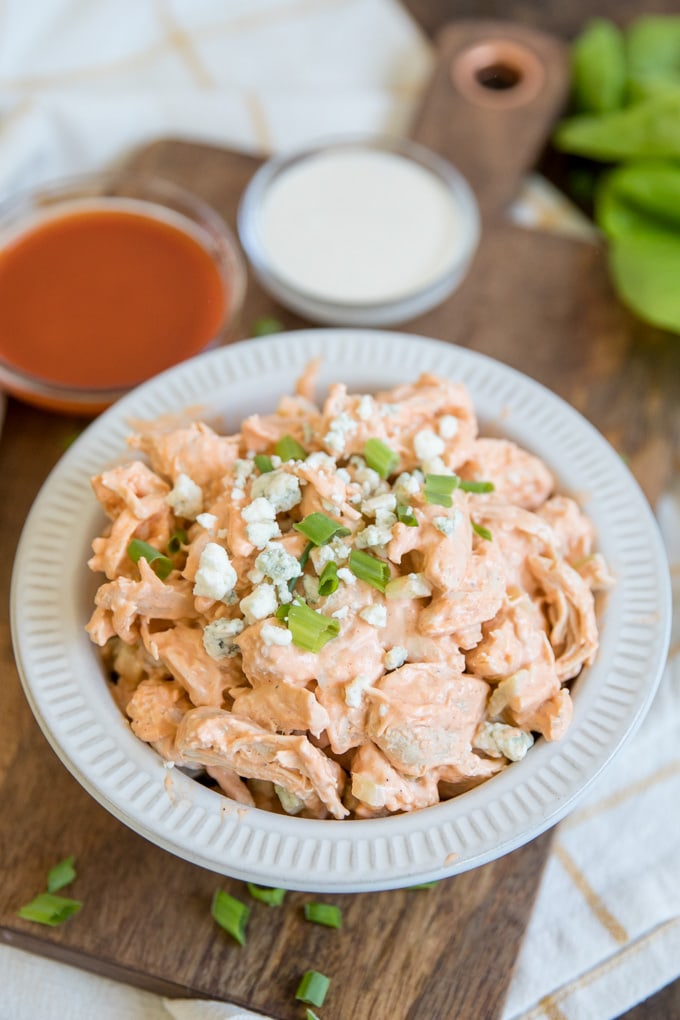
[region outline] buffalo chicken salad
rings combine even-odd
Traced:
[[[247,416],[236,435],[220,435],[200,420],[180,429],[150,423],[128,438],[136,457],[93,478],[94,491],[110,522],[94,543],[89,568],[105,575],[87,631],[102,651],[114,695],[137,737],[151,745],[167,763],[188,769],[240,804],[315,818],[367,818],[421,809],[463,792],[523,758],[539,735],[552,742],[565,734],[573,712],[569,684],[595,656],[599,640],[593,593],[612,583],[605,562],[594,549],[594,527],[573,499],[556,493],[553,475],[541,460],[509,440],[480,436],[471,397],[463,384],[429,374],[384,392],[354,395],[341,382],[331,386],[322,407],[314,402],[318,363],[313,361],[273,414]]]

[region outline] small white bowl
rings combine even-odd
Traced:
[[[298,152],[270,159],[255,174],[243,195],[238,214],[239,236],[260,284],[280,303],[316,322],[333,325],[388,326],[411,319],[445,300],[464,278],[479,240],[479,217],[475,198],[465,178],[448,162],[429,150],[408,140],[355,136],[322,142]]]
[[[350,330],[311,330],[220,348],[177,366],[136,389],[95,421],[66,453],[43,486],[27,519],[15,562],[11,598],[12,630],[17,663],[27,697],[44,734],[68,769],[95,798],[123,822],[158,845],[201,866],[259,884],[314,891],[353,892],[386,889],[443,878],[486,863],[527,842],[564,817],[637,726],[651,703],[667,654],[671,602],[667,560],[650,507],[619,456],[584,418],[548,390],[504,365],[453,345],[396,333]],[[388,388],[429,371],[464,382],[470,390],[484,430],[503,434],[541,456],[556,473],[560,491],[576,492],[597,529],[598,545],[617,581],[598,613],[602,643],[596,659],[573,684],[574,720],[565,738],[557,743],[539,740],[524,760],[461,796],[422,811],[371,820],[324,821],[285,816],[242,806],[165,766],[157,754],[134,736],[108,691],[99,654],[84,631],[99,580],[86,567],[91,541],[105,522],[88,480],[110,463],[132,455],[125,445],[130,419],[151,419],[186,406],[233,432],[247,413],[271,411],[312,357],[322,356],[321,386],[341,379],[355,392]]]

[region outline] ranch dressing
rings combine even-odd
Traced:
[[[403,299],[441,280],[470,245],[469,227],[456,199],[442,179],[426,167],[395,152],[358,148],[329,148],[292,165],[272,181],[264,194],[260,220],[262,245],[271,271],[290,287],[319,299],[345,305],[377,304]]]

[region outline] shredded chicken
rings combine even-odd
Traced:
[[[349,393],[343,383],[332,385],[322,406],[315,405],[319,362],[310,363],[291,396],[283,396],[275,413],[250,415],[235,435],[221,436],[206,424],[144,423],[128,443],[141,457],[103,471],[91,483],[109,523],[94,541],[90,569],[104,574],[88,629],[113,676],[112,691],[136,735],[174,765],[205,771],[223,795],[240,804],[317,818],[367,818],[428,807],[483,782],[529,753],[536,737],[558,741],[567,730],[573,711],[569,684],[593,659],[599,646],[594,594],[613,583],[588,519],[574,499],[554,493],[553,473],[537,457],[508,440],[480,437],[472,401],[464,385],[431,375],[377,394]]]

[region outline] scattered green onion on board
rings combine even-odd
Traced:
[[[480,537],[488,541],[492,541],[493,539],[492,533],[488,529],[481,525],[471,520],[472,530]]]
[[[139,539],[132,539],[128,545],[127,550],[128,555],[131,560],[137,564],[140,559],[144,559],[150,564],[160,580],[165,580],[173,569],[173,564],[171,559],[149,544]]]
[[[339,583],[337,573],[337,566],[334,561],[330,561],[325,566],[319,578],[319,594],[322,596],[328,596],[337,590]]]
[[[280,906],[283,902],[286,895],[286,890],[281,888],[262,887],[249,882],[247,884],[248,892],[253,898],[270,906]]]
[[[66,436],[63,441],[62,446],[64,450],[68,449],[79,437],[83,432],[73,432]]]
[[[304,913],[305,919],[314,923],[333,928],[338,929],[342,927],[342,915],[341,910],[338,906],[334,905],[315,902],[309,902],[304,905]]]
[[[357,578],[364,581],[383,593],[391,577],[389,565],[371,554],[359,549],[351,549],[348,564],[351,571]]]
[[[261,337],[278,333],[284,330],[283,324],[273,316],[265,316],[256,320],[254,324],[252,333],[253,337]]]
[[[254,458],[254,463],[261,474],[268,473],[273,470],[273,466],[271,458],[267,455],[263,454],[256,454]]]
[[[428,890],[434,887],[438,884],[435,880],[430,882],[422,883],[407,887],[407,891],[423,891]]]
[[[321,973],[314,970],[310,970],[305,972],[299,984],[295,997],[298,1000],[310,1005],[319,1007],[323,1005],[330,985],[330,979]]]
[[[29,903],[21,907],[18,912],[18,917],[45,925],[55,927],[59,925],[82,909],[82,902],[53,894],[49,892],[45,892],[38,895]]]
[[[239,900],[220,890],[216,890],[211,905],[211,914],[214,920],[242,946],[246,944],[246,928],[251,909]]]
[[[47,880],[47,889],[48,893],[53,893],[75,881],[76,875],[74,864],[75,857],[72,855],[57,863],[48,873]]]
[[[307,1008],[305,1012],[305,1020],[321,1020],[318,1016],[314,1011],[309,1008]]]
[[[274,447],[274,452],[280,457],[282,461],[299,460],[304,460],[308,456],[307,452],[297,440],[288,433],[278,440]]]
[[[385,479],[396,470],[399,460],[397,453],[381,440],[376,438],[371,438],[367,440],[364,449],[364,458],[369,468],[373,469],[379,474],[381,478]]]
[[[317,547],[326,544],[334,537],[349,535],[350,530],[321,512],[313,512],[305,517],[302,521],[293,525],[294,529],[302,534]]]

